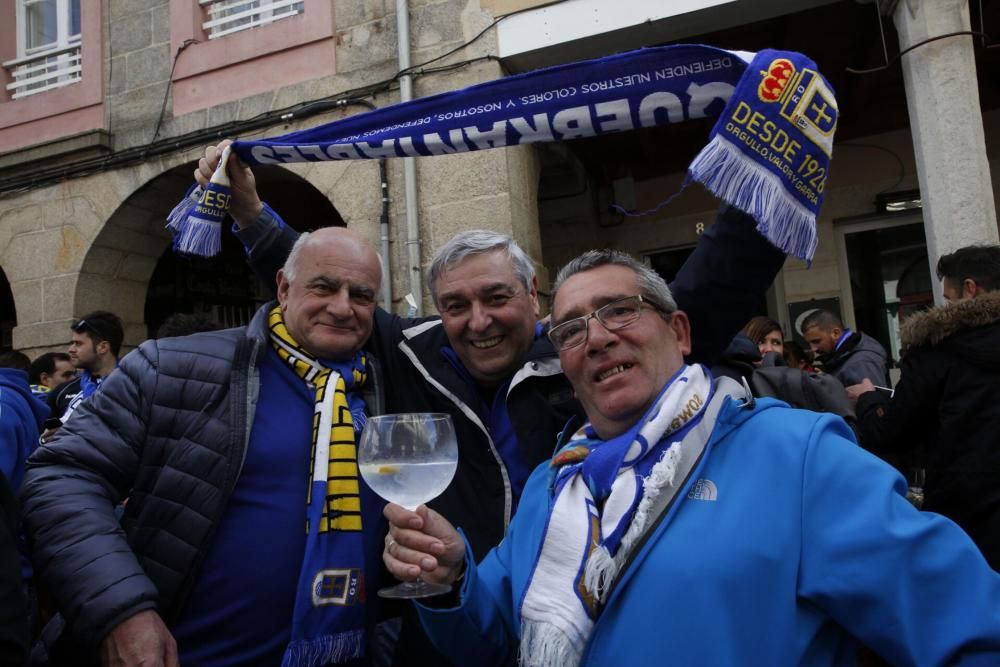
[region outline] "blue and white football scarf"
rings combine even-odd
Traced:
[[[268,321],[272,345],[281,359],[315,391],[315,409],[309,490],[305,515],[306,543],[292,619],[291,641],[283,657],[282,667],[315,667],[345,661],[362,656],[365,647],[366,595],[363,526],[367,524],[369,531],[377,523],[380,507],[363,507],[360,492],[356,437],[365,420],[363,403],[358,390],[365,381],[365,357],[359,351],[352,360],[337,365],[332,371],[298,345],[286,328],[279,306],[270,312]]]
[[[627,432],[609,440],[600,440],[589,425],[584,426],[553,459],[552,508],[531,577],[521,602],[520,662],[531,667],[577,665],[611,586],[639,540],[656,517],[655,507],[682,487],[709,442],[718,412],[729,397],[744,398],[743,390],[733,382],[714,386],[709,371],[700,365],[684,366],[668,383],[648,412]]]
[[[103,381],[103,377],[94,377],[89,370],[85,369],[79,375],[80,384],[80,391],[71,398],[64,412],[60,417],[61,421],[65,423],[83,401],[95,393]]]
[[[720,115],[707,145],[691,163],[685,184],[698,180],[719,197],[757,220],[757,229],[783,251],[810,261],[816,246],[815,220],[822,202],[838,114],[834,94],[811,60],[799,53],[767,50],[754,54],[698,45],[671,45],[547,68],[387,107],[268,140],[236,141],[231,148],[247,165],[441,155],[524,144],[574,139]],[[225,156],[206,190],[195,186],[167,218],[177,251],[212,257],[221,247],[221,224],[230,201]]]

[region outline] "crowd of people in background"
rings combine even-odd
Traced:
[[[948,302],[903,322],[901,376],[893,389],[883,346],[830,311],[816,310],[802,321],[802,346],[752,306],[779,272],[785,257],[758,234],[749,216],[725,206],[671,284],[628,255],[610,250],[585,252],[562,269],[554,282],[550,318],[542,322],[535,266],[512,238],[482,229],[459,234],[435,251],[426,281],[439,316],[407,319],[379,307],[380,259],[368,241],[341,227],[299,234],[257,196],[253,172],[233,158],[231,215],[251,267],[274,295],[246,327],[220,331],[205,317],[179,313],[123,359],[124,324],[113,312],[95,311],[72,322],[69,352],[0,356],[0,663],[37,664],[289,665],[658,664],[847,664],[859,642],[892,664],[1000,663],[1000,454],[991,438],[1000,432],[1000,408],[993,399],[1000,369],[1000,246],[966,248],[940,258],[937,269]],[[455,477],[442,494],[413,513],[376,497],[357,472],[357,442],[368,416],[396,412],[446,412],[455,424],[460,452]],[[451,586],[451,593],[402,605],[382,605],[374,593],[382,580],[418,578]],[[195,177],[205,185],[226,143],[207,149]],[[921,512],[904,478],[923,486]]]

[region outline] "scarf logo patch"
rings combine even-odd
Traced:
[[[312,587],[312,601],[314,608],[326,605],[348,606],[365,602],[365,590],[362,570],[358,568],[344,568],[340,569],[325,569],[320,571],[315,575]]]
[[[758,98],[763,102],[776,102],[780,100],[791,78],[795,72],[794,66],[788,59],[780,58],[771,62],[767,70],[760,72],[764,77],[758,87]]]
[[[803,68],[802,72],[794,77],[780,114],[796,125],[808,139],[823,151],[828,159],[832,155],[833,139],[838,117],[838,108],[833,93],[815,69]]]
[[[698,479],[692,487],[688,494],[688,498],[693,500],[708,501],[716,501],[718,493],[716,484],[708,479]]]
[[[700,409],[704,404],[704,400],[700,395],[696,394],[683,406],[675,418],[671,421],[670,430],[675,431],[679,429],[698,413]]]

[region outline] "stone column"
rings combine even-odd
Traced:
[[[932,272],[940,255],[970,244],[999,242],[993,193],[985,145],[972,35],[957,35],[923,44],[902,56],[901,60],[923,207],[925,231]],[[892,12],[902,50],[936,36],[971,30],[968,0],[898,0]],[[935,302],[942,303],[940,283],[934,281]],[[894,4],[882,0],[884,6]]]

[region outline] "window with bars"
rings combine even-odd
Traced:
[[[206,18],[202,26],[209,38],[214,39],[236,32],[264,25],[302,13],[304,4],[303,0],[199,0]]]
[[[16,0],[17,42],[17,58],[1,64],[11,72],[13,81],[6,86],[13,100],[79,82],[82,74],[81,55],[80,0]]]

